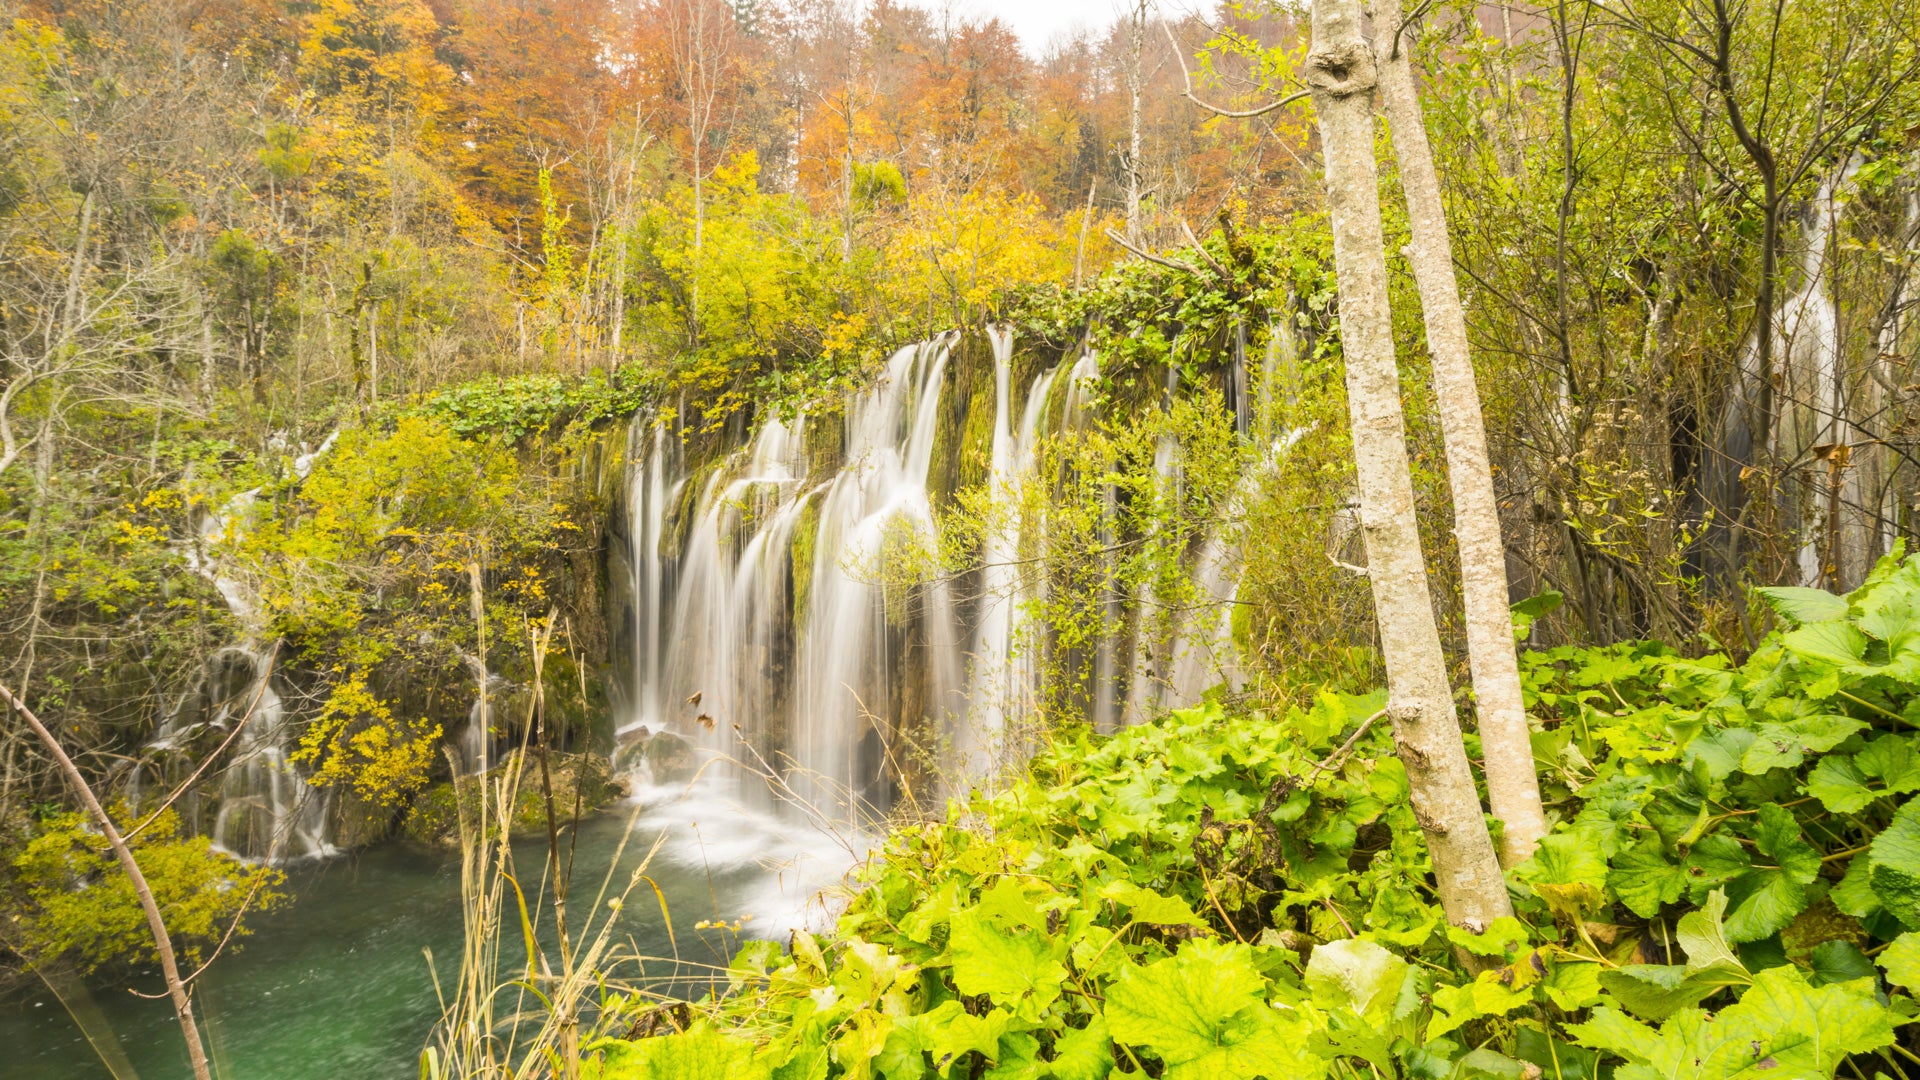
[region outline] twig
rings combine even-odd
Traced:
[[[1305,779],[1305,783],[1310,784],[1323,772],[1331,771],[1341,765],[1373,723],[1386,714],[1387,710],[1383,708],[1367,718],[1337,750],[1324,761],[1317,763]]]
[[[1233,110],[1214,105],[1199,98],[1194,91],[1190,72],[1185,62],[1184,53],[1168,24],[1162,21],[1163,29],[1166,33],[1183,76],[1183,96],[1195,104],[1216,115],[1228,118],[1252,118],[1262,116],[1310,96],[1311,90],[1303,89],[1287,95],[1268,104],[1245,110]]]
[[[1204,247],[1184,218],[1181,218],[1181,227],[1187,239],[1197,254],[1218,274],[1224,279],[1231,279],[1230,273],[1204,249]]]
[[[1168,268],[1196,275],[1200,274],[1198,268],[1190,264],[1170,259],[1147,252],[1130,243],[1112,229],[1108,228],[1102,231],[1109,240],[1135,256]]]

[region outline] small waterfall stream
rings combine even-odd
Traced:
[[[195,791],[186,802],[187,817],[221,849],[244,859],[280,862],[329,856],[339,851],[328,839],[329,802],[325,792],[313,788],[291,757],[299,743],[299,727],[285,706],[274,669],[277,648],[263,627],[253,586],[226,558],[226,549],[240,536],[254,511],[259,488],[234,494],[217,512],[208,514],[180,553],[187,565],[213,584],[244,631],[243,641],[213,654],[162,720],[148,749],[151,761],[135,767],[133,783],[136,804],[149,784],[164,793],[182,770],[170,760],[182,754],[189,769],[194,756],[230,743],[227,759],[212,791]],[[304,479],[336,440],[331,434],[318,448],[301,454],[292,460],[294,476]]]

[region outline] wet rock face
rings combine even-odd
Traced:
[[[696,756],[692,745],[683,738],[670,732],[662,731],[653,735],[646,743],[645,758],[656,783],[682,783],[692,778],[696,767]]]

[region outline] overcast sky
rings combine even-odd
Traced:
[[[955,0],[954,9],[999,17],[1018,33],[1030,54],[1038,55],[1056,33],[1080,24],[1095,28],[1103,27],[1113,21],[1121,8],[1123,0]],[[922,0],[923,5],[933,7],[939,0]]]

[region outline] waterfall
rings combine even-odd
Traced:
[[[267,638],[252,585],[226,559],[221,550],[235,541],[254,510],[260,488],[234,494],[217,512],[208,514],[178,551],[188,567],[211,582],[246,635],[243,642],[218,651],[204,663],[191,684],[159,723],[148,756],[163,759],[182,753],[189,759],[229,743],[231,755],[211,791],[197,791],[188,802],[189,815],[218,848],[241,858],[279,862],[333,855],[338,850],[329,840],[329,799],[308,784],[305,773],[290,760],[299,742],[297,729],[286,709],[273,672],[276,644]],[[149,783],[166,781],[176,770],[141,763],[133,775],[135,802]],[[331,433],[321,445],[292,459],[293,474],[304,479],[337,438]]]
[[[1035,562],[1048,542],[1029,506],[1061,480],[1038,469],[1045,439],[1095,427],[1101,363],[1092,351],[1021,377],[1010,327],[989,327],[992,382],[963,400],[965,380],[952,377],[958,334],[948,334],[893,352],[873,384],[846,397],[836,433],[826,415],[764,416],[729,450],[700,450],[666,415],[635,422],[625,494],[623,590],[632,652],[618,727],[619,757],[642,782],[664,782],[660,764],[684,747],[695,751],[668,788],[641,789],[645,799],[673,801],[697,772],[695,788],[765,822],[772,801],[792,803],[817,823],[856,831],[902,797],[929,809],[1021,761],[1034,750],[1045,678],[1040,658],[1058,646],[1032,615],[1048,584]],[[1212,686],[1238,684],[1230,617],[1241,566],[1237,534],[1227,527],[1182,552],[1198,600],[1170,621],[1149,618],[1158,598],[1113,588],[1096,600],[1105,633],[1054,663],[1090,674],[1086,695],[1068,702],[1102,731],[1196,701]],[[937,549],[934,488],[963,438],[977,438],[990,502],[976,562],[958,577],[973,593],[964,601],[931,556]],[[1235,377],[1237,420],[1250,438],[1270,413],[1245,372]],[[1183,484],[1176,442],[1161,443],[1154,466],[1168,498]],[[1121,540],[1116,490],[1107,483],[1100,542],[1109,549]]]
[[[889,594],[884,559],[912,546],[931,551],[936,537],[928,481],[952,336],[897,350],[877,383],[845,406],[845,462],[830,479],[813,484],[806,454],[808,417],[764,418],[749,447],[724,459],[702,479],[682,475],[678,433],[656,424],[651,446],[634,471],[629,498],[635,654],[626,732],[671,733],[702,748],[722,772],[780,771],[791,794],[834,822],[856,822],[891,804],[904,735],[930,722],[950,734],[965,710],[958,632],[949,590],[939,581]],[[684,523],[675,519],[687,482],[701,484]]]
[[[1829,245],[1842,211],[1836,193],[1849,186],[1861,162],[1857,153],[1821,182],[1803,221],[1800,286],[1778,309],[1780,367],[1784,372],[1781,417],[1772,434],[1779,460],[1808,466],[1815,474],[1807,487],[1809,505],[1802,510],[1802,542],[1796,562],[1801,585],[1822,586],[1830,573],[1825,555],[1835,555],[1843,473],[1849,465],[1847,450],[1856,441],[1840,352],[1838,307],[1828,279]],[[1819,460],[1799,461],[1808,455]]]
[[[1034,661],[1035,647],[1027,612],[1040,591],[1039,575],[1023,570],[1020,561],[1023,548],[1021,491],[1034,470],[1046,400],[1060,369],[1056,366],[1037,376],[1027,392],[1019,429],[1011,427],[1012,335],[1008,326],[990,327],[996,390],[989,479],[995,514],[981,550],[980,589],[969,683],[968,740],[955,747],[963,776],[982,779],[1031,748],[1031,734],[1017,729],[1021,719],[1032,715],[1038,704],[1040,670]]]

